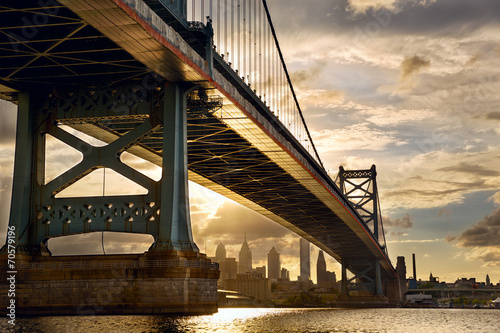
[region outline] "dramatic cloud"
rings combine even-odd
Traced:
[[[465,259],[472,261],[482,261],[483,263],[482,267],[500,267],[500,249],[496,248],[474,248],[465,254]]]
[[[500,209],[497,209],[490,215],[485,216],[482,220],[467,230],[457,237],[458,245],[462,247],[496,247],[500,248]]]
[[[462,248],[467,248],[468,250],[464,255],[465,259],[472,261],[476,261],[478,260],[483,262],[483,267],[500,267],[500,209],[497,209],[457,237],[449,235],[445,238],[446,242],[453,243],[457,242],[455,245]]]
[[[401,75],[402,79],[405,79],[409,77],[414,74],[418,73],[423,69],[430,67],[430,61],[416,55],[412,57],[405,57],[402,63],[401,64]]]

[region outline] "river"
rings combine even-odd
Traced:
[[[159,315],[99,316],[71,316],[24,318],[16,319],[16,326],[11,326],[5,318],[0,321],[0,332],[48,332],[52,333],[69,332],[101,333],[114,332],[146,332],[150,333],[163,332],[183,333],[188,332],[226,332],[235,333],[242,332],[251,333],[274,332],[347,332],[423,332],[427,333],[438,332],[500,332],[500,310],[486,309],[271,309],[267,308],[231,309],[220,309],[217,314],[202,316],[172,317]]]

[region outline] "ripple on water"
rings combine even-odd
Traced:
[[[6,319],[0,320],[0,332],[62,333],[69,332],[101,333],[112,332],[141,332],[148,333],[167,332],[177,333],[198,332],[203,333],[210,332],[251,333],[274,332],[334,333],[341,332],[349,333],[366,332],[372,333],[403,332],[421,333],[442,332],[500,332],[499,320],[500,310],[476,309],[265,309],[254,308],[250,309],[220,309],[218,314],[203,316],[175,317],[158,315],[154,316],[108,316],[84,317],[72,316],[27,318],[17,319],[15,328],[8,324]]]

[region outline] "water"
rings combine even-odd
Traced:
[[[423,332],[427,333],[438,332],[500,332],[500,310],[480,309],[220,309],[219,313],[205,316],[171,317],[159,315],[153,316],[71,316],[30,318],[16,319],[16,327],[10,327],[5,318],[0,321],[0,332],[48,332],[52,333],[67,332],[103,333],[110,332],[138,332],[142,333],[171,332],[175,333],[194,332],[229,332],[234,333],[243,332],[250,333],[273,332],[322,332],[374,332]]]

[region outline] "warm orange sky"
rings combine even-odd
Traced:
[[[395,264],[397,256],[404,255],[411,276],[411,253],[417,255],[417,278],[427,279],[431,271],[442,280],[452,282],[461,277],[475,277],[482,282],[488,273],[493,283],[500,282],[500,122],[500,2],[491,0],[327,0],[268,0],[277,33],[307,122],[326,168],[335,174],[341,164],[347,169],[365,169],[376,163],[380,198],[390,257]],[[195,242],[212,257],[220,239],[227,245],[228,256],[236,257],[245,231],[254,259],[254,266],[266,265],[267,252],[274,246],[281,253],[282,265],[290,270],[292,279],[298,275],[298,237],[285,229],[207,190],[191,184],[191,209]],[[14,148],[15,108],[4,102],[0,102],[0,218],[3,236],[8,217]],[[123,250],[137,251],[149,246],[148,240],[131,242],[131,234],[107,244],[108,252]],[[78,162],[78,155],[69,156],[66,149],[54,142],[49,159],[57,172],[62,156],[66,164]],[[76,248],[100,251],[100,237],[86,234]],[[333,259],[327,257],[328,269],[339,270]],[[311,262],[316,263],[317,250],[313,248]],[[101,177],[98,173],[93,182],[98,185]],[[315,280],[315,264],[310,268]]]

